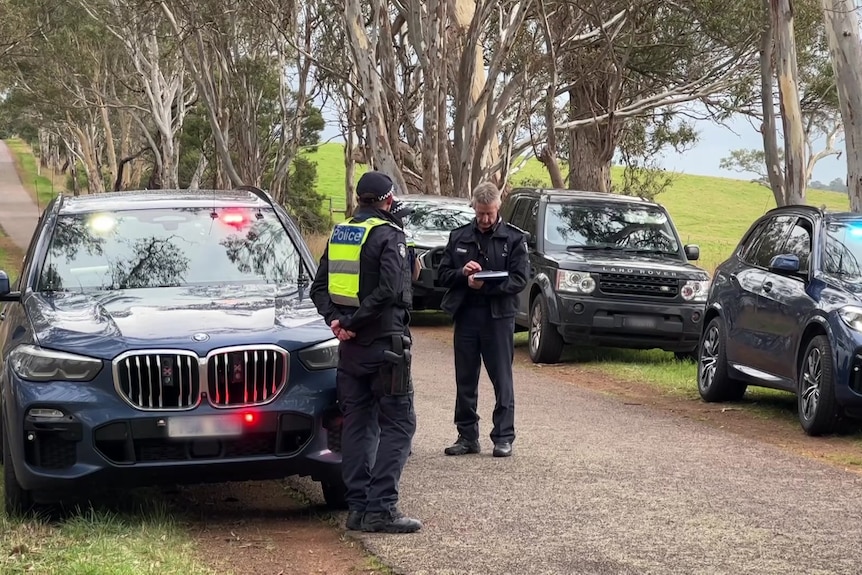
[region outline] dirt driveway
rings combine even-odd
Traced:
[[[452,364],[447,328],[417,328],[416,372],[419,431],[402,486],[403,509],[424,519],[426,529],[412,536],[360,535],[370,549],[398,572],[421,574],[496,573],[859,573],[862,549],[857,543],[862,513],[862,477],[776,447],[645,405],[600,394],[579,385],[570,385],[554,369],[517,365],[517,440],[513,459],[490,458],[488,436],[492,397],[490,385],[486,380],[480,393],[484,454],[448,459],[441,451],[452,439]]]

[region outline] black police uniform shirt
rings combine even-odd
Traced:
[[[360,254],[359,308],[333,304],[328,289],[328,246],[323,255],[310,291],[311,299],[329,326],[337,318],[342,327],[356,333],[356,337],[349,341],[363,345],[368,345],[376,340],[388,338],[395,334],[404,333],[409,320],[408,309],[412,303],[412,285],[404,231],[388,225],[380,225],[371,229]],[[359,222],[373,217],[388,220],[397,226],[399,222],[387,211],[368,207],[360,207],[352,218]]]
[[[442,304],[442,309],[453,316],[465,305],[476,306],[489,306],[493,318],[513,318],[518,308],[518,294],[526,287],[529,263],[525,235],[520,229],[499,219],[491,229],[485,232],[480,231],[475,220],[452,231],[438,270],[438,282],[448,289]],[[477,290],[469,287],[467,277],[463,275],[463,267],[470,261],[475,261],[488,271],[507,271],[509,275],[504,281],[487,281]]]

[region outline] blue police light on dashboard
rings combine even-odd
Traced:
[[[340,225],[335,227],[331,238],[331,242],[336,244],[357,245],[361,245],[365,232],[365,228],[357,226]]]

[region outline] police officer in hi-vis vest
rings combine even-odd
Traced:
[[[361,177],[356,186],[358,205],[356,212],[348,221],[335,226],[311,288],[311,299],[340,342],[337,378],[337,395],[343,417],[342,442],[342,464],[348,507],[347,529],[374,532],[409,533],[421,529],[421,521],[403,516],[397,509],[400,476],[407,460],[416,426],[410,370],[411,340],[406,335],[412,298],[411,273],[404,231],[390,210],[394,197],[394,184],[388,176],[379,172],[368,172]],[[379,426],[379,444],[376,437],[375,418]]]

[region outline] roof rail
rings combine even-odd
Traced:
[[[270,194],[266,191],[258,187],[250,185],[241,185],[236,187],[237,190],[248,191],[264,201],[272,207],[274,203],[274,200]]]

